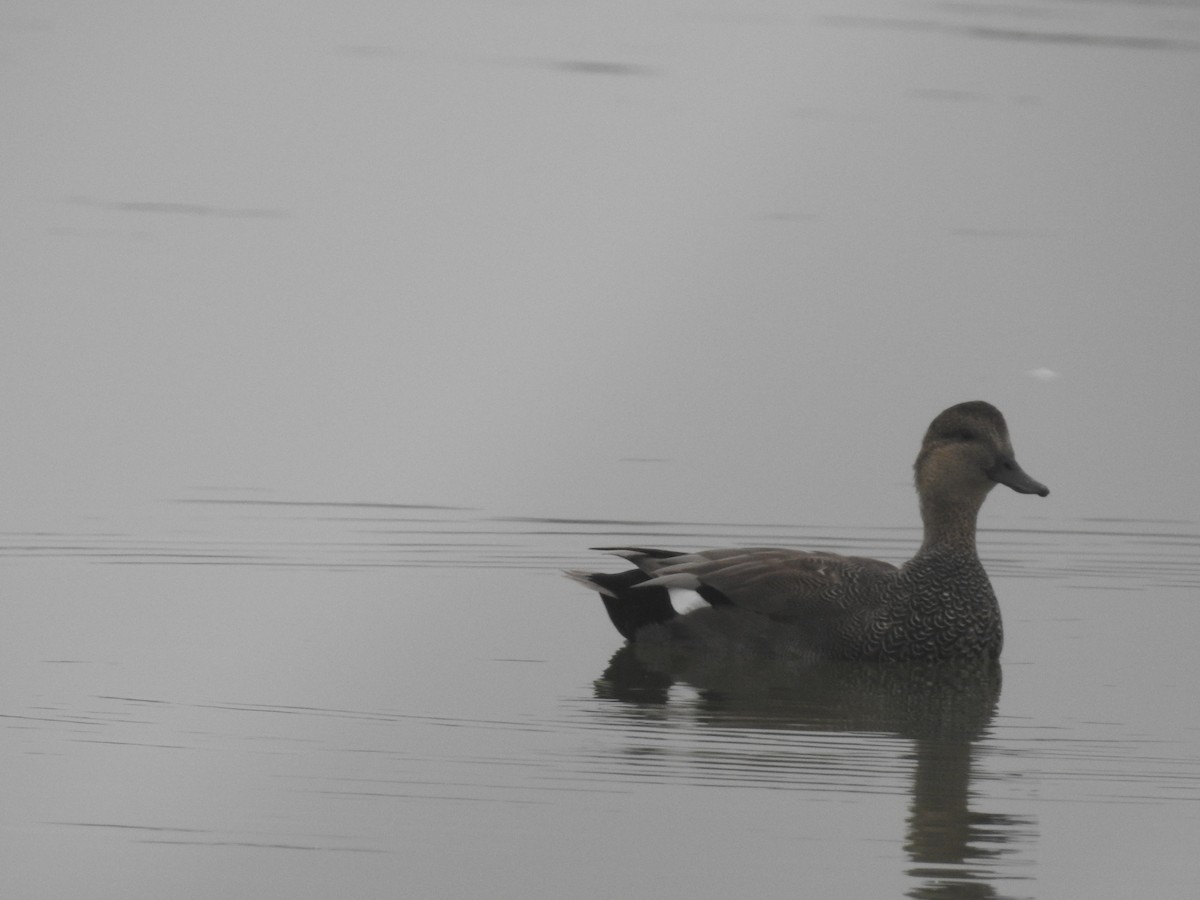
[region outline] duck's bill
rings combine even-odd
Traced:
[[[991,479],[1020,493],[1029,494],[1036,494],[1042,497],[1048,496],[1049,492],[1048,488],[1028,475],[1013,459],[1003,458],[987,473]]]

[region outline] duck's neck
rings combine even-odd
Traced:
[[[950,501],[945,501],[935,497],[921,497],[921,514],[924,527],[924,538],[917,557],[948,553],[976,555],[976,544],[975,539],[977,518],[984,496],[969,498],[959,496]]]

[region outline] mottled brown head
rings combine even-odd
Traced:
[[[976,508],[995,484],[1003,484],[1020,493],[1035,494],[1046,497],[1050,490],[1024,472],[1016,462],[1004,417],[994,406],[983,401],[970,401],[950,407],[937,416],[927,430],[915,466],[917,488],[923,502],[939,505],[956,504]]]

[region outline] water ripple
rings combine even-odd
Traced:
[[[556,570],[566,567],[619,565],[588,549],[593,546],[632,544],[688,549],[722,546],[779,546],[870,555],[898,564],[909,557],[921,539],[917,527],[825,527],[813,525],[490,515],[482,510],[457,506],[339,501],[186,499],[162,505],[161,516],[136,528],[68,532],[12,532],[0,534],[0,558],[71,558],[93,564],[139,566],[290,567],[338,570],[409,568]],[[986,567],[995,578],[1048,579],[1070,588],[1127,591],[1155,588],[1194,590],[1200,586],[1200,528],[1196,523],[1153,520],[1066,520],[1053,526],[1038,518],[1026,526],[980,529],[980,548]]]

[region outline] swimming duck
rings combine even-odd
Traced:
[[[972,400],[943,410],[930,424],[913,468],[925,535],[916,556],[899,567],[869,558],[774,548],[715,549],[693,553],[637,547],[597,548],[628,560],[637,568],[616,574],[567,571],[569,577],[600,593],[611,621],[629,642],[667,644],[687,650],[791,656],[802,660],[936,660],[999,656],[1004,638],[996,596],[975,550],[976,519],[984,499],[997,483],[1024,494],[1049,495],[1049,489],[1026,474],[1016,462],[1004,417],[992,404]],[[682,614],[671,604],[671,590],[692,590],[704,603]]]

